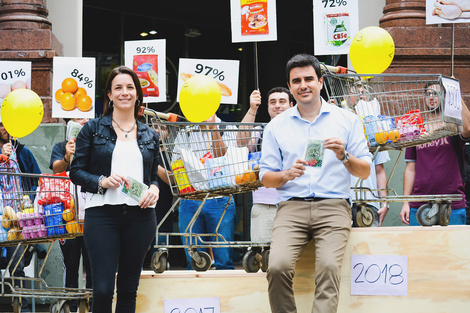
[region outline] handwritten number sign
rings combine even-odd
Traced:
[[[366,255],[351,255],[351,295],[391,295],[400,296],[407,295],[408,275],[408,256],[388,256]]]
[[[219,298],[200,298],[184,299],[164,300],[164,312],[167,313],[220,313],[220,302]]]
[[[448,77],[442,77],[442,83],[445,89],[444,115],[447,117],[451,117],[460,121],[462,120],[462,106],[460,86],[459,81]]]

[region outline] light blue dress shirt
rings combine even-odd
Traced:
[[[365,160],[372,166],[372,156],[369,151],[360,118],[353,113],[330,104],[322,99],[322,105],[319,114],[312,123],[302,118],[296,105],[278,116],[267,125],[264,132],[262,146],[262,155],[260,163],[260,178],[262,182],[264,174],[270,171],[277,172],[288,169],[300,158],[304,159],[305,151],[308,138],[323,140],[334,137],[340,138],[345,144],[345,149],[353,156]],[[307,166],[304,175],[288,182],[284,185],[277,189],[280,196],[279,201],[285,201],[292,197],[317,197],[350,199],[350,174],[342,162],[337,159],[333,151],[325,149],[322,167]]]

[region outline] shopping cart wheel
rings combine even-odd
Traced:
[[[436,224],[439,218],[439,214],[433,214],[431,217],[429,213],[432,209],[432,204],[425,204],[418,208],[416,216],[417,218],[418,223],[422,226],[431,226]]]
[[[88,299],[81,299],[80,301],[79,299],[78,313],[85,313],[89,312],[89,303]]]
[[[51,304],[49,312],[52,313],[71,313],[70,308],[67,302],[59,301]]]
[[[451,212],[451,204],[449,203],[442,203],[439,209],[439,224],[442,226],[448,226],[449,224]]]
[[[199,262],[195,262],[197,261],[193,258],[191,258],[191,265],[194,270],[199,271],[206,271],[210,268],[211,264],[211,258],[209,254],[203,251],[198,251],[197,254],[199,256],[200,260]]]
[[[151,262],[151,266],[155,273],[162,273],[166,270],[167,264],[167,254],[165,253],[156,252],[152,255]]]
[[[370,207],[364,206],[358,206],[356,216],[356,222],[359,227],[371,227],[373,224],[375,220],[375,216],[374,211]]]
[[[262,256],[261,263],[261,267],[262,272],[266,272],[268,268],[269,260],[270,250],[269,248],[265,248],[261,253],[261,258]]]
[[[248,250],[244,255],[242,259],[242,263],[243,267],[247,273],[255,273],[259,271],[261,263],[260,256],[260,254],[253,250]]]
[[[13,313],[20,313],[21,311],[21,303],[19,298],[18,297],[14,297],[12,300]]]

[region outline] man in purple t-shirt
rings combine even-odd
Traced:
[[[431,195],[454,194],[461,194],[464,200],[452,202],[452,212],[450,218],[449,225],[466,224],[465,199],[464,187],[459,166],[459,158],[458,153],[461,153],[463,158],[463,148],[465,141],[461,138],[470,138],[470,113],[468,108],[462,98],[462,112],[463,130],[461,136],[449,137],[438,139],[431,142],[406,149],[405,156],[406,165],[404,175],[404,195]],[[427,120],[440,120],[441,108],[439,104],[439,95],[441,88],[439,84],[429,84],[425,91],[426,96],[425,101],[431,117]],[[417,211],[420,206],[426,204],[426,202],[403,202],[402,209],[400,215],[402,222],[411,226],[419,226],[416,216]],[[426,125],[433,129],[437,129],[436,125]]]

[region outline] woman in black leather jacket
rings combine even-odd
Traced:
[[[138,113],[143,94],[138,77],[131,69],[121,66],[112,70],[107,81],[103,116],[89,121],[80,132],[76,141],[76,149],[70,173],[71,180],[87,192],[84,228],[84,238],[91,264],[93,281],[93,312],[112,313],[112,301],[114,293],[116,268],[118,268],[117,279],[117,299],[116,312],[135,312],[137,290],[139,283],[141,270],[145,255],[155,235],[156,228],[155,205],[159,196],[157,177],[159,158],[159,145],[158,134],[152,129],[138,120]],[[146,185],[138,201],[122,192],[124,183],[127,188],[135,180]]]

